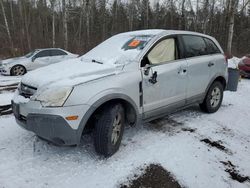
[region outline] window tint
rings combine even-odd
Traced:
[[[34,55],[37,51],[38,50],[35,50],[25,55],[26,58],[28,58]]]
[[[175,60],[176,50],[175,39],[171,38],[169,39],[167,39],[160,42],[150,51],[148,55],[148,59],[151,64],[157,64],[166,62]]]
[[[186,57],[192,57],[204,55],[207,55],[206,49],[206,45],[205,42],[202,37],[197,36],[185,35],[184,34],[183,39],[186,49]]]
[[[48,50],[44,50],[42,51],[38,53],[37,53],[35,57],[38,58],[50,56],[50,51]]]
[[[204,38],[205,41],[207,46],[207,52],[208,54],[212,54],[221,53],[219,49],[212,40],[208,39],[209,38]]]
[[[63,52],[65,51],[59,50],[51,50],[51,55],[54,56],[67,55],[67,53]]]

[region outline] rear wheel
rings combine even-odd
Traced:
[[[12,76],[20,76],[25,74],[26,72],[26,70],[24,66],[20,65],[16,65],[12,67],[10,72]]]
[[[107,157],[108,157],[114,154],[119,148],[123,134],[125,125],[125,117],[124,110],[121,104],[109,104],[104,107],[100,115],[96,121],[95,125],[94,136],[94,143],[96,152]]]
[[[223,86],[221,82],[216,81],[211,85],[203,102],[203,103],[200,104],[200,108],[204,111],[208,113],[213,113],[217,111],[220,107],[223,99]]]

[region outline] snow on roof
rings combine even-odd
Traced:
[[[47,50],[51,50],[56,49],[63,50],[60,48],[37,48],[39,49],[35,49],[35,51]]]
[[[211,36],[204,34],[192,31],[176,30],[172,30],[156,29],[148,29],[146,30],[141,30],[126,32],[118,34],[119,35],[162,35],[177,34],[181,34],[198,35],[203,36],[211,38]]]
[[[147,30],[143,30],[131,31],[118,34],[119,35],[157,35],[165,31],[166,30],[160,29],[149,29]]]

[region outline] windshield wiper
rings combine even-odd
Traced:
[[[92,59],[92,62],[100,64],[104,64],[103,63],[94,59]]]

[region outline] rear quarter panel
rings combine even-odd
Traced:
[[[214,54],[213,56],[212,54],[213,63],[214,61],[214,65],[215,66],[211,67],[210,74],[210,80],[213,80],[217,78],[215,77],[221,76],[225,78],[227,82],[228,77],[228,73],[227,68],[228,68],[227,63],[223,54]]]

